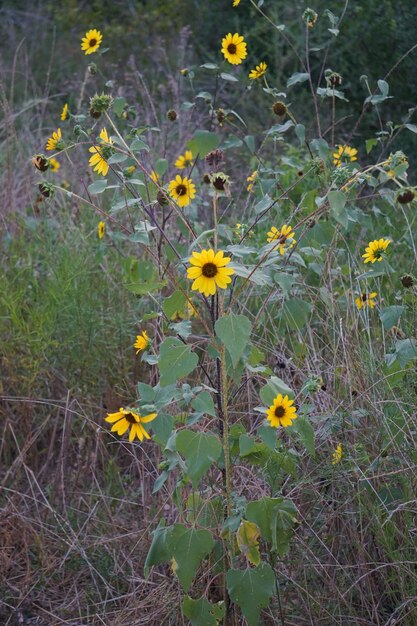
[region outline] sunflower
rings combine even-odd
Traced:
[[[261,62],[260,64],[256,66],[256,68],[250,71],[249,75],[249,79],[254,80],[262,77],[265,73],[267,69],[267,65],[265,62]]]
[[[241,0],[233,0],[233,7],[237,7],[240,3]]]
[[[137,413],[128,409],[120,408],[118,412],[108,414],[105,419],[106,422],[113,423],[111,430],[111,432],[115,432],[121,436],[128,430],[130,425],[129,441],[133,441],[137,437],[141,442],[145,438],[150,439],[149,435],[142,424],[149,423],[157,417],[157,413],[151,413],[145,416],[141,416]]]
[[[355,299],[355,303],[359,311],[360,310],[368,306],[369,308],[373,309],[375,306],[375,302],[374,300],[377,296],[377,292],[372,292],[368,294],[363,292],[360,296]]]
[[[92,29],[87,32],[85,36],[81,41],[81,48],[85,53],[87,55],[94,53],[98,50],[102,41],[102,36],[101,32],[95,29]]]
[[[234,274],[234,269],[225,267],[232,260],[228,257],[224,257],[223,251],[214,252],[213,248],[199,252],[194,251],[192,257],[188,260],[192,266],[187,269],[187,278],[194,281],[191,287],[193,291],[198,291],[207,297],[216,293],[217,287],[224,290],[231,281],[230,276]]]
[[[296,409],[293,405],[294,401],[289,399],[287,394],[283,397],[281,393],[279,393],[274,400],[272,405],[269,408],[267,412],[267,419],[272,427],[278,428],[280,426],[287,427],[292,425],[292,421],[297,418]]]
[[[134,348],[136,348],[136,354],[137,354],[141,351],[145,351],[149,344],[149,339],[146,331],[144,331],[139,335],[137,335],[136,340],[134,344]]]
[[[180,155],[175,162],[175,167],[179,169],[184,169],[184,168],[192,166],[193,162],[193,156],[192,151],[188,150],[186,150],[184,155]]]
[[[358,153],[357,149],[351,147],[346,145],[339,145],[337,151],[332,154],[333,158],[333,162],[336,167],[340,167],[343,163],[357,161],[357,153]]]
[[[105,223],[104,221],[100,221],[98,224],[97,232],[99,240],[100,239],[102,239],[104,237],[105,233]]]
[[[258,171],[254,171],[251,175],[246,178],[248,179],[246,179],[248,183],[247,187],[247,191],[250,192],[253,190],[254,184],[258,175]]]
[[[339,443],[336,448],[332,455],[332,464],[335,465],[339,463],[340,463],[341,460],[343,455],[343,450],[342,445],[343,444]]]
[[[246,47],[247,45],[244,41],[244,37],[237,33],[233,34],[230,33],[222,39],[222,46],[221,51],[228,62],[233,65],[237,65],[242,63],[243,59],[245,59],[247,55]]]
[[[370,241],[367,248],[365,248],[365,252],[362,256],[364,260],[364,263],[375,263],[376,261],[380,262],[383,258],[383,254],[391,242],[389,239],[380,238],[382,239]]]
[[[58,149],[61,149],[63,146],[61,130],[59,127],[56,132],[54,131],[51,136],[48,140],[46,144],[46,150],[51,151]]]
[[[190,204],[191,200],[195,197],[196,193],[196,189],[191,179],[184,177],[183,179],[180,175],[176,175],[175,180],[170,181],[168,188],[170,196],[175,200],[180,207],[184,207]]]
[[[160,185],[161,183],[160,177],[159,177],[158,173],[154,170],[153,169],[150,173],[150,178],[155,184]]]
[[[60,164],[57,160],[52,157],[49,160],[49,162],[50,170],[55,173],[60,168]]]
[[[99,136],[102,142],[102,145],[96,145],[89,148],[89,152],[93,154],[92,155],[89,160],[89,164],[95,171],[103,176],[107,175],[109,168],[107,161],[111,153],[111,148],[110,148],[113,142],[108,136],[107,131],[104,127]]]
[[[60,117],[61,121],[64,121],[68,119],[69,115],[68,103],[65,103],[62,110]]]
[[[291,227],[284,224],[279,231],[275,226],[271,227],[271,229],[267,234],[267,238],[268,244],[276,240],[278,245],[274,249],[279,249],[281,255],[284,255],[286,250],[287,249],[293,246],[296,242],[294,238],[295,234]]]

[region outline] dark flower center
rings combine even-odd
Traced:
[[[367,299],[367,294],[363,293],[361,296],[362,301],[365,302]]]
[[[218,270],[217,266],[213,263],[207,263],[203,265],[202,269],[202,273],[205,277],[209,278],[213,278],[218,272]]]
[[[375,250],[374,253],[375,258],[378,260],[382,258],[382,250]]]
[[[180,196],[186,195],[187,191],[187,189],[185,185],[181,184],[176,187],[176,191],[179,197]]]
[[[124,415],[125,419],[130,423],[128,424],[136,424],[137,422],[137,421],[134,415],[131,412]]]
[[[235,44],[234,43],[230,43],[227,48],[229,53],[232,54],[236,54],[237,48]]]
[[[282,418],[285,414],[285,408],[282,406],[277,406],[275,410],[275,416],[278,418]]]
[[[89,43],[90,47],[92,47],[96,45],[97,44],[97,40],[93,38],[94,39],[91,39]]]
[[[217,176],[213,181],[213,185],[216,189],[220,191],[224,191],[225,189],[225,180],[221,177]]]

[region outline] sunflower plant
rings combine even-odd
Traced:
[[[279,363],[304,360],[307,332],[317,333],[333,294],[321,287],[321,299],[312,303],[299,286],[305,280],[310,289],[317,289],[323,272],[338,272],[344,289],[340,297],[347,312],[350,303],[360,324],[378,309],[385,331],[395,326],[407,304],[380,306],[379,295],[396,271],[388,262],[396,249],[396,236],[367,209],[365,190],[387,210],[413,203],[414,193],[407,184],[407,160],[396,154],[371,161],[363,146],[352,146],[355,135],[337,138],[336,102],[344,98],[337,72],[326,73],[326,86],[315,85],[311,74],[309,41],[322,19],[310,8],[299,18],[307,42],[299,71],[286,78],[288,94],[273,82],[273,63],[253,58],[249,41],[240,33],[227,33],[219,42],[217,62],[202,65],[201,77],[213,76],[213,91],[195,95],[195,101],[205,101],[206,113],[181,146],[165,151],[171,137],[165,123],[159,128],[141,126],[138,112],[123,97],[104,94],[93,96],[89,104],[81,99],[79,112],[65,102],[60,127],[48,138],[45,149],[62,159],[75,149],[91,170],[87,192],[45,180],[42,188],[67,195],[99,213],[101,245],[123,246],[124,287],[139,298],[143,313],[136,339],[132,336],[132,355],[139,361],[142,378],[136,381],[136,398],[126,398],[127,407],[108,413],[109,438],[117,436],[133,445],[158,446],[160,460],[153,488],[154,495],[163,492],[173,506],[168,520],[162,516],[153,531],[144,569],[147,576],[160,567],[178,580],[182,612],[194,624],[236,624],[240,613],[251,626],[260,624],[262,610],[280,605],[280,581],[293,540],[301,526],[300,503],[285,485],[298,484],[300,459],[308,457],[312,463],[327,450],[326,464],[334,471],[343,466],[349,445],[341,425],[317,429],[319,408],[314,399],[324,387],[320,372],[301,382],[296,373],[283,377]],[[232,101],[234,88],[257,89],[272,122],[263,129],[261,140],[247,133],[247,124],[234,109],[218,108],[216,87],[222,83]],[[291,91],[304,83],[312,93],[314,119],[300,119]],[[407,367],[414,357],[415,340],[406,345],[394,343],[386,365]],[[106,34],[94,28],[82,38],[81,49],[87,56],[98,52]],[[179,114],[170,108],[166,120],[175,125],[195,103],[187,100]],[[261,20],[266,18],[260,4],[235,1],[230,10],[243,11],[250,3]],[[258,488],[250,490],[238,477],[242,467],[251,471]],[[41,173],[46,172],[53,159],[37,155],[32,162]],[[230,165],[233,150],[240,160],[241,180]],[[262,350],[256,341],[262,329],[270,339]],[[155,132],[163,134],[160,145],[152,138]],[[281,163],[276,167],[277,145],[281,151]],[[297,141],[298,148],[290,147],[289,134]],[[181,79],[191,79],[189,71],[182,70]],[[242,398],[246,389],[251,396],[250,404]],[[334,16],[333,32],[342,26]],[[288,37],[280,25],[276,36]],[[382,83],[380,99],[389,92]]]

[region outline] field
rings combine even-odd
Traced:
[[[266,0],[50,2],[0,2],[0,264],[0,626],[417,626],[416,521],[417,348],[417,101],[417,8],[411,0],[317,0],[313,3]]]

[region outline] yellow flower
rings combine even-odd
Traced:
[[[69,115],[68,103],[65,103],[62,110],[60,118],[62,122],[68,119]]]
[[[184,168],[192,166],[193,162],[193,158],[192,151],[188,150],[186,150],[184,155],[180,155],[175,162],[175,167],[179,169],[184,169]]]
[[[85,36],[81,41],[81,48],[85,53],[87,55],[94,53],[98,50],[102,41],[102,36],[101,32],[95,29],[92,29],[87,32]]]
[[[262,77],[265,73],[267,69],[267,65],[265,62],[261,62],[260,64],[256,66],[256,68],[250,71],[249,75],[249,79],[254,80]]]
[[[136,340],[134,344],[134,346],[137,350],[136,349],[136,354],[137,354],[141,351],[145,351],[149,344],[149,339],[146,331],[144,331],[139,335],[137,335]]]
[[[233,7],[235,7],[239,5],[241,0],[233,0]]]
[[[113,423],[111,430],[111,432],[115,432],[121,436],[130,428],[129,439],[132,443],[136,436],[142,442],[144,438],[149,439],[151,438],[143,426],[143,424],[149,423],[157,417],[157,413],[151,413],[145,416],[141,416],[137,413],[128,409],[120,408],[118,412],[108,414],[105,419],[106,422]]]
[[[333,162],[336,167],[340,167],[343,163],[357,161],[357,153],[358,153],[357,149],[351,147],[346,145],[339,145],[337,151],[332,154],[333,158]]]
[[[234,269],[225,267],[230,261],[231,257],[224,257],[223,251],[216,252],[212,249],[204,250],[200,252],[193,251],[193,256],[188,259],[192,267],[187,268],[187,278],[194,281],[191,287],[193,291],[198,291],[207,297],[215,294],[217,288],[226,289],[231,280],[230,276],[234,274]]]
[[[55,133],[55,131],[53,132],[51,137],[49,137],[47,142],[46,145],[46,150],[51,151],[62,148],[63,147],[61,130],[59,127]]]
[[[335,465],[339,463],[340,463],[341,460],[343,455],[343,450],[342,445],[343,444],[339,443],[336,448],[332,455],[332,464]]]
[[[294,401],[289,399],[287,394],[284,398],[280,392],[276,397],[267,412],[267,419],[272,427],[278,428],[280,426],[287,427],[292,425],[292,421],[297,418],[296,409],[293,405]]]
[[[372,309],[376,306],[374,300],[377,296],[377,292],[372,292],[369,294],[363,293],[358,297],[355,299],[355,303],[359,311],[360,310],[368,306],[368,307]]]
[[[89,160],[89,164],[95,171],[103,176],[107,175],[109,168],[106,158],[106,149],[114,143],[108,136],[107,131],[104,127],[99,136],[102,142],[102,145],[96,145],[89,148],[89,152],[93,154],[92,155]]]
[[[104,221],[100,221],[98,224],[98,228],[97,230],[98,234],[98,238],[101,239],[104,237],[105,233],[105,223]]]
[[[175,200],[180,207],[184,207],[190,204],[191,200],[195,197],[196,193],[195,185],[193,184],[192,180],[186,177],[182,178],[180,175],[176,175],[175,180],[170,181],[168,188],[170,196]]]
[[[267,234],[267,238],[268,244],[276,240],[278,245],[274,249],[279,249],[281,255],[284,255],[286,250],[296,244],[296,240],[294,238],[295,234],[291,227],[284,224],[279,231],[274,225]]]
[[[197,317],[198,313],[198,312],[194,305],[189,302],[187,302],[187,312],[188,318],[193,317]]]
[[[55,158],[51,157],[49,160],[49,162],[50,170],[55,173],[60,168],[60,164]]]
[[[371,241],[365,249],[365,254],[362,255],[365,263],[373,263],[382,261],[383,257],[383,253],[387,250],[387,246],[392,242],[388,239],[380,238],[382,239]]]
[[[237,33],[233,34],[229,33],[222,40],[222,46],[221,51],[226,59],[230,64],[237,65],[242,63],[243,59],[245,59],[247,55],[246,47],[247,45],[244,41],[244,37]]]
[[[161,183],[160,178],[156,171],[154,170],[153,169],[150,173],[150,177],[152,181],[156,184],[160,185]]]
[[[251,175],[247,177],[247,183],[248,181],[247,190],[249,192],[251,192],[253,189],[254,184],[256,179],[258,175],[258,171],[254,171]]]

